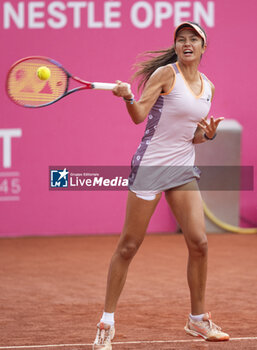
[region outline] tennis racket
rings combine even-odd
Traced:
[[[31,108],[35,108],[48,106],[58,101],[64,97],[76,91],[92,89],[103,90],[112,90],[117,84],[92,82],[85,81],[77,77],[71,75],[61,64],[54,60],[46,57],[31,56],[22,59],[13,64],[8,73],[6,84],[6,90],[8,95],[12,101],[21,106]],[[38,70],[43,67],[47,67],[50,71],[50,78],[43,80],[38,77]],[[74,81],[81,84],[81,85],[69,90],[70,82]]]

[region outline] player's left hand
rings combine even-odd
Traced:
[[[224,118],[222,117],[215,119],[211,115],[210,122],[209,124],[206,119],[207,118],[202,118],[201,122],[197,123],[197,124],[205,133],[208,138],[213,138],[216,132],[216,130],[219,124]]]

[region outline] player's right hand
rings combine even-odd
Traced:
[[[130,84],[117,80],[116,83],[117,84],[112,91],[114,95],[119,97],[123,97],[127,99],[131,99],[133,96],[133,95],[130,88]]]

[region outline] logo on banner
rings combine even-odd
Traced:
[[[0,201],[10,202],[11,201],[20,201],[20,195],[22,189],[20,181],[20,173],[16,167],[17,163],[13,165],[13,160],[14,156],[18,151],[16,142],[18,141],[16,139],[22,137],[22,129],[18,128],[7,128],[3,129],[0,129],[0,148],[2,145],[2,159],[0,155]]]
[[[69,173],[66,169],[62,170],[52,170],[50,171],[51,177],[51,187],[58,188],[63,188],[68,187],[68,173]]]

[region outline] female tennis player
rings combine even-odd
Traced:
[[[165,192],[166,199],[173,213],[183,232],[189,253],[187,275],[191,301],[191,310],[184,331],[193,336],[199,336],[207,340],[216,341],[229,340],[229,335],[221,331],[221,328],[212,322],[210,313],[205,311],[205,293],[207,270],[207,246],[202,199],[198,188],[199,170],[194,166],[195,154],[194,144],[208,141],[214,139],[218,125],[224,118],[206,120],[214,93],[214,86],[203,74],[198,71],[198,67],[207,45],[206,33],[198,24],[191,22],[183,22],[175,29],[174,44],[169,50],[155,51],[155,56],[146,61],[142,62],[136,76],[141,78],[139,86],[144,86],[140,100],[135,101],[133,95],[126,84],[119,81],[113,91],[114,95],[123,97],[132,120],[137,124],[142,122],[148,117],[145,133],[139,146],[132,160],[132,169],[129,179],[129,190],[124,228],[117,247],[111,260],[108,276],[104,313],[97,327],[97,333],[93,349],[108,350],[112,349],[111,341],[115,334],[114,321],[114,312],[125,282],[129,265],[143,241],[150,219],[161,197],[161,193]]]

